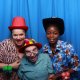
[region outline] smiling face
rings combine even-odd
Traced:
[[[25,37],[25,31],[22,29],[13,29],[12,32],[12,36],[13,40],[17,47],[21,47],[23,45]]]
[[[25,53],[30,62],[36,63],[35,62],[37,61],[38,57],[37,54],[38,56],[38,48],[35,46],[30,46],[26,48],[25,49]]]
[[[48,27],[46,33],[49,43],[54,45],[55,44],[56,44],[59,37],[60,36],[59,31],[56,27],[52,25],[53,26]]]

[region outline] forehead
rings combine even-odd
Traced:
[[[12,32],[14,34],[24,33],[26,32],[22,29],[13,29]]]
[[[25,50],[32,50],[36,48],[38,48],[34,45],[32,46],[26,47]]]
[[[46,32],[51,31],[59,31],[57,27],[53,25],[48,27]]]

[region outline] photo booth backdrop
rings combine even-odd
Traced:
[[[42,24],[42,20],[43,18],[54,17],[59,17],[63,19],[64,19],[65,27],[65,31],[64,35],[59,38],[70,43],[74,46],[75,49],[79,56],[80,56],[80,0],[0,0],[0,41],[4,40],[5,39],[10,37],[10,30],[9,32],[8,28],[11,24],[13,17],[17,16],[21,16],[25,18],[26,21],[26,25],[28,25],[29,29],[28,29],[26,37],[30,38],[34,38],[35,39],[39,42],[40,42],[44,45],[47,41],[46,35]]]

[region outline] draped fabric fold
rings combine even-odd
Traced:
[[[43,30],[42,20],[43,18],[50,17],[59,17],[63,19],[64,19],[65,25],[65,32],[63,36],[61,36],[61,39],[70,43],[73,45],[79,55],[80,49],[80,36],[79,38],[80,33],[79,28],[80,30],[80,10],[79,6],[80,4],[80,0],[0,0],[0,41],[2,41],[2,40],[10,37],[10,31],[8,30],[8,26],[10,26],[12,21],[12,18],[16,16],[20,16],[24,17],[29,28],[26,36],[32,38],[36,39],[37,41],[42,43],[44,45],[47,41],[44,29]]]

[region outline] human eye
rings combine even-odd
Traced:
[[[20,34],[20,36],[23,36],[25,34]]]
[[[17,36],[17,34],[13,34],[13,36]]]
[[[37,51],[37,48],[34,48],[33,50],[34,52]]]
[[[51,32],[47,32],[47,35],[51,34]]]
[[[56,35],[60,34],[58,32],[54,32],[55,36]]]
[[[30,51],[25,51],[27,55],[31,53]]]
[[[59,33],[55,32],[54,32],[55,35]]]

